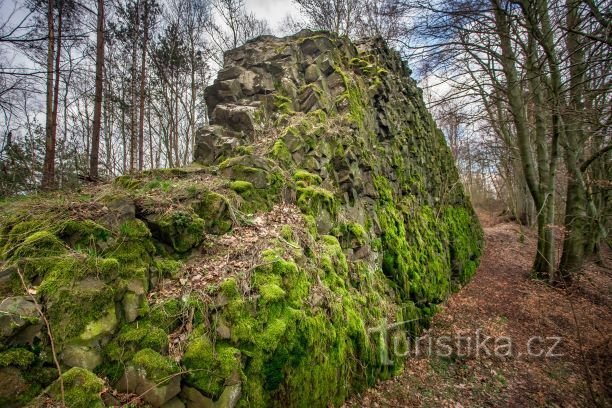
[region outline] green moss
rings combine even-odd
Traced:
[[[233,225],[232,210],[229,200],[224,196],[216,192],[208,191],[203,191],[192,204],[193,211],[204,221],[204,228],[206,232],[213,234],[224,234],[230,231]]]
[[[462,207],[448,207],[444,209],[443,216],[444,223],[447,227],[449,236],[450,255],[452,272],[452,276],[455,281],[460,284],[464,284],[472,277],[476,270],[483,246],[483,233],[479,223],[475,215],[470,211]]]
[[[253,189],[254,188],[252,183],[251,183],[247,181],[237,180],[230,183],[230,189],[231,189],[240,194],[245,193]]]
[[[250,145],[246,145],[248,146],[239,146],[236,148],[236,152],[241,155],[252,155],[254,152],[254,147]]]
[[[236,279],[232,277],[227,279],[223,281],[220,287],[221,292],[226,296],[231,299],[233,299],[239,296],[238,284],[237,283]]]
[[[2,220],[0,239],[0,245],[2,248],[1,254],[3,259],[7,259],[22,242],[28,237],[33,234],[49,227],[48,223],[46,223],[40,220],[31,220],[26,218],[26,216],[16,215],[12,215]]]
[[[15,348],[4,352],[0,353],[0,367],[13,366],[23,368],[27,368],[34,362],[35,358],[35,354],[28,350],[23,348]]]
[[[130,220],[125,222],[120,225],[120,233],[123,237],[131,239],[145,239],[151,237],[151,233],[144,222],[138,219]]]
[[[183,303],[178,299],[169,299],[161,303],[151,306],[150,311],[146,319],[151,324],[162,329],[167,333],[174,331],[181,323],[185,310]]]
[[[318,233],[317,229],[316,220],[313,215],[304,214],[306,215],[303,215],[304,220],[307,227],[308,233],[314,238],[316,238]]]
[[[151,380],[156,383],[161,383],[162,386],[171,376],[180,372],[180,367],[172,360],[168,357],[163,356],[157,352],[149,348],[145,348],[137,352],[132,359],[132,363],[137,367],[145,370],[147,379]]]
[[[184,253],[192,249],[202,243],[205,224],[201,218],[194,214],[184,211],[179,210],[157,216],[149,220],[149,226],[155,238],[171,246],[177,253]]]
[[[290,114],[294,112],[293,101],[289,98],[277,92],[274,95],[274,99],[273,104],[278,112],[286,114]]]
[[[117,262],[113,259],[84,258],[72,256],[68,256],[61,258],[55,258],[50,270],[41,283],[38,289],[38,293],[47,303],[47,315],[56,341],[60,344],[70,338],[80,335],[89,323],[97,321],[102,317],[100,311],[107,310],[114,305],[115,288],[105,283],[102,279],[111,280],[117,271]]]
[[[153,262],[151,267],[151,271],[157,273],[159,277],[168,278],[177,278],[181,270],[183,264],[179,261],[174,260],[170,259],[160,258],[156,258]]]
[[[325,124],[328,120],[328,116],[326,112],[322,109],[318,109],[313,111],[312,111],[307,114],[308,118],[314,122],[321,124]]]
[[[272,149],[272,156],[276,159],[281,163],[288,166],[292,161],[292,157],[285,143],[282,139],[278,139],[275,143]]]
[[[206,337],[201,328],[194,332],[193,339],[189,344],[183,357],[182,362],[187,369],[191,371],[186,380],[188,384],[198,389],[205,394],[216,398],[220,395],[224,387],[224,382],[233,375],[240,375],[241,367],[240,350],[223,343],[214,344]]]
[[[343,248],[353,248],[353,247],[365,245],[368,237],[368,233],[362,225],[358,223],[343,223],[338,225],[332,229],[332,234],[338,238],[342,244]]]
[[[40,257],[38,258],[60,255],[66,252],[65,245],[53,234],[47,231],[39,231],[27,237],[20,246],[18,246],[14,253],[13,259],[33,257]]]
[[[59,228],[58,234],[60,238],[67,242],[73,249],[80,250],[96,249],[100,248],[100,244],[107,241],[111,235],[111,231],[91,220],[78,221],[74,220],[70,220],[63,223]]]
[[[166,352],[168,347],[168,336],[164,330],[149,323],[139,323],[141,322],[123,326],[119,332],[110,343],[106,346],[105,350],[107,355],[111,360],[123,363],[128,362],[134,355],[139,350],[146,348],[151,349],[159,353]]]
[[[65,405],[72,408],[102,408],[105,406],[100,396],[105,387],[103,381],[91,372],[85,369],[77,367],[74,367],[62,374],[63,383],[64,387]],[[49,394],[54,401],[61,401],[61,394],[59,381],[56,381],[49,389]]]
[[[261,297],[262,302],[265,303],[273,302],[281,300],[286,296],[286,292],[280,287],[276,284],[272,283],[270,283],[259,286],[259,290]]]
[[[349,117],[352,122],[363,128],[366,112],[365,101],[367,100],[362,89],[361,90],[360,82],[356,80],[337,66],[335,71],[340,74],[343,80],[346,91],[335,100],[336,106],[341,106],[346,103],[349,109]]]
[[[255,188],[251,183],[244,181],[233,181],[231,188],[239,194],[242,199],[239,205],[241,211],[250,214],[263,211],[268,211],[278,199],[278,193],[279,189],[277,187],[267,188]],[[234,186],[233,183],[240,183]],[[246,184],[247,182],[250,186]]]
[[[114,180],[114,184],[128,190],[135,190],[139,189],[142,185],[141,181],[128,175],[123,175],[118,177]]]
[[[293,180],[297,182],[299,187],[317,186],[321,184],[322,180],[320,176],[309,172],[304,170],[297,170],[293,176]]]
[[[281,228],[280,232],[280,236],[284,239],[290,242],[296,241],[295,240],[295,236],[294,231],[292,226],[288,225],[283,225]]]
[[[94,278],[103,282],[110,282],[119,277],[119,264],[115,258],[102,258],[72,254],[61,257],[51,257],[45,259],[46,263],[44,267],[48,272],[38,288],[39,293],[46,296],[52,296],[61,289],[69,289],[78,281],[87,278]]]
[[[118,322],[114,305],[113,305],[99,314],[102,314],[96,320],[89,322],[79,336],[79,339],[88,342],[94,340],[96,340],[105,335],[113,332],[117,326]]]
[[[322,211],[327,211],[330,215],[335,216],[337,213],[337,208],[338,204],[332,192],[323,188],[315,186],[308,186],[308,187],[297,188],[297,205],[303,213],[317,217]]]

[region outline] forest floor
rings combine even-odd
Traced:
[[[452,352],[443,347],[433,347],[431,352],[412,353],[407,359],[403,373],[393,379],[380,382],[374,387],[348,401],[344,407],[559,407],[612,406],[612,278],[611,274],[612,256],[608,250],[604,256],[604,266],[589,264],[570,288],[558,289],[530,277],[530,268],[536,246],[533,232],[516,224],[503,222],[488,214],[481,214],[480,218],[485,232],[486,246],[479,269],[470,283],[450,298],[435,317],[430,328],[425,334],[430,339],[446,339],[440,344],[453,344]],[[475,343],[482,343],[486,335],[491,337],[478,352]],[[508,346],[511,340],[511,354]]]

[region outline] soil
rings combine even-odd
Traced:
[[[345,407],[562,407],[612,406],[612,297],[612,256],[608,248],[603,255],[603,266],[589,263],[569,288],[555,288],[529,275],[536,245],[533,231],[515,224],[501,221],[488,214],[480,214],[486,238],[486,247],[479,269],[470,283],[448,299],[418,344],[427,345],[431,337],[434,347],[421,346],[417,354],[414,338],[402,374],[385,381],[346,402]],[[452,347],[436,346],[438,340]],[[476,344],[486,339],[483,347],[477,349]]]

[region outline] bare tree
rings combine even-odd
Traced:
[[[96,38],[96,58],[95,99],[93,123],[92,136],[92,143],[90,157],[90,162],[89,177],[93,180],[98,179],[99,153],[100,139],[102,116],[103,89],[104,71],[105,26],[105,13],[104,0],[97,0],[97,15]]]

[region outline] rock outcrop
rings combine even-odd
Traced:
[[[408,70],[398,55],[378,39],[356,44],[329,33],[305,31],[288,38],[261,37],[225,54],[225,65],[206,93],[211,122],[197,133],[194,165],[186,168],[155,170],[118,178],[113,183],[76,194],[44,195],[0,204],[0,321],[7,323],[0,329],[0,406],[21,406],[40,393],[33,403],[61,398],[50,346],[52,340],[65,375],[66,397],[75,407],[121,404],[120,394],[103,393],[102,378],[121,392],[141,394],[143,400],[155,407],[338,406],[351,393],[398,372],[408,361],[392,352],[391,335],[418,334],[452,290],[459,288],[475,272],[482,245],[482,233],[441,132],[437,129]],[[36,304],[46,315],[48,331]]]

